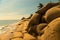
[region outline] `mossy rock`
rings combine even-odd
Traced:
[[[48,22],[46,23],[49,23],[54,19],[58,17],[60,17],[60,5],[56,6],[50,9],[46,12],[45,16],[44,16],[46,21]]]
[[[41,36],[41,40],[60,40],[60,17],[55,19],[50,23],[48,25],[47,27],[46,25],[47,29],[43,32],[45,33]]]

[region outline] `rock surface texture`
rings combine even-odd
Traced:
[[[48,4],[42,7],[41,9],[40,9],[34,14],[31,17],[28,18],[24,18],[20,21],[14,24],[8,25],[7,27],[4,27],[4,29],[0,29],[1,32],[3,32],[2,34],[0,34],[0,40],[60,40],[60,4],[59,3],[47,3]],[[4,30],[6,30],[5,32]],[[3,30],[3,31],[2,30]],[[3,31],[4,31],[4,32]]]

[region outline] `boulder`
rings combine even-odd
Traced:
[[[0,40],[10,40],[11,37],[12,39],[12,35],[13,36],[11,32],[8,31],[0,35]]]
[[[36,13],[34,14],[33,15],[30,20],[28,26],[26,30],[28,31],[30,27],[34,27],[32,26],[36,25],[40,23],[40,15]]]
[[[60,5],[59,5],[57,6],[56,6],[50,9],[46,12],[45,16],[44,16],[46,21],[48,22],[46,23],[49,23],[56,18],[60,17]]]
[[[38,25],[37,24],[36,32],[40,35],[41,35],[45,32],[41,31],[47,26],[47,23],[42,23]]]
[[[23,17],[20,19],[23,20],[27,18]]]
[[[23,37],[23,34],[20,32],[13,32],[13,34],[12,38]]]
[[[44,32],[45,31],[41,31],[47,26],[47,23],[42,23],[38,25],[35,25],[31,27],[30,28],[28,33],[36,37],[39,35],[40,37]]]
[[[34,26],[32,25],[38,25],[36,24],[42,23],[42,17],[48,9],[49,9],[57,5],[59,5],[59,3],[48,3],[40,9],[34,14],[33,15],[30,20],[27,30],[28,32],[28,29],[32,26],[30,25]]]
[[[37,25],[35,24],[39,24],[40,19],[40,15],[36,13],[34,14],[33,15],[30,20],[30,24],[28,25],[32,24]]]
[[[40,15],[36,18],[40,17],[40,23],[43,23],[41,22],[46,23],[45,19],[42,17],[45,15],[46,11],[55,6],[59,5],[59,3],[48,3],[45,5],[35,13],[38,13]],[[43,18],[43,19],[42,20],[42,18]]]
[[[48,3],[45,5],[40,9],[35,13],[37,13],[41,15],[42,13],[42,15],[45,14],[46,11],[51,8],[55,6],[59,5],[59,3]]]
[[[60,17],[53,20],[53,21],[48,24],[48,26],[46,26],[47,28],[44,32],[44,33],[41,37],[40,36],[41,40],[60,40]]]
[[[27,19],[30,19],[33,15],[32,13]]]
[[[25,33],[24,36],[24,40],[35,40],[36,38],[31,35],[27,33]]]
[[[27,18],[26,20],[24,20],[18,23],[17,23],[16,27],[17,25],[16,30],[17,31],[21,31],[22,32],[26,30],[28,25],[29,21]]]

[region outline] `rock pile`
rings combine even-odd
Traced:
[[[22,21],[19,22],[11,26],[14,27],[11,29],[13,30],[10,30],[0,35],[0,40],[60,40],[59,36],[60,38],[60,7],[59,3],[46,3],[48,4],[44,6],[40,9],[34,14],[32,15],[28,18],[23,18]],[[15,26],[15,29],[12,29],[14,28]]]
[[[35,36],[35,37],[40,36],[40,40],[59,40],[60,38],[59,37],[60,35],[58,35],[60,31],[58,30],[58,32],[56,33],[56,32],[53,32],[53,30],[57,31],[57,30],[55,30],[56,29],[58,28],[59,29],[59,27],[60,25],[59,24],[60,24],[60,19],[56,19],[56,18],[60,18],[60,6],[59,3],[48,3],[47,5],[43,6],[41,9],[37,11],[31,18],[29,22],[27,30],[29,34],[31,34],[31,35]],[[53,22],[54,20],[59,20],[59,21],[56,21],[57,23]],[[52,27],[50,28],[50,27]],[[58,27],[56,28],[56,27]],[[50,34],[50,33],[52,33]],[[48,35],[46,36],[46,35]],[[53,38],[52,37],[53,36]],[[54,37],[54,36],[56,36]],[[44,24],[45,23],[45,24]],[[50,24],[51,24],[51,25]],[[54,24],[54,25],[53,25]],[[49,25],[50,25],[50,26]],[[59,26],[58,26],[59,25]],[[54,28],[53,28],[54,27]],[[48,36],[49,35],[49,36]],[[56,38],[55,38],[56,37]]]

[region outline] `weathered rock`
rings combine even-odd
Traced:
[[[27,18],[23,17],[20,19],[23,20]]]
[[[42,23],[38,25],[37,24],[36,32],[40,35],[41,35],[45,32],[41,31],[47,26],[47,23]]]
[[[36,37],[39,35],[40,36],[44,33],[43,29],[47,26],[47,23],[41,23],[41,24],[33,26],[32,28],[31,26],[28,33]]]
[[[40,37],[42,36],[37,36],[37,39],[40,40],[42,39]]]
[[[23,37],[23,34],[20,32],[13,32],[13,37],[11,38]]]
[[[30,20],[30,24],[28,25],[33,24],[34,25],[39,24],[40,19],[40,15],[36,13],[34,14],[33,15]]]
[[[8,31],[0,35],[0,40],[10,40],[11,37],[12,39],[12,35],[13,36],[11,32]]]
[[[30,20],[27,30],[31,27],[31,26],[36,25],[40,23],[42,23],[42,17],[48,9],[49,9],[57,5],[59,5],[59,3],[46,3],[48,4],[44,6],[34,14],[33,15]]]
[[[41,40],[60,40],[60,17],[55,19],[50,23],[48,24],[47,28],[44,33],[41,37]]]
[[[24,40],[21,38],[13,38],[15,39],[10,39],[13,40]]]
[[[17,26],[16,31],[19,31],[24,32],[27,28],[29,21],[28,19],[22,21],[15,26]]]
[[[51,22],[52,20],[58,17],[60,17],[60,5],[56,6],[50,9],[46,12],[45,17],[44,15],[46,22],[47,20],[47,23]]]
[[[27,33],[25,33],[24,36],[24,40],[35,40],[36,38],[31,35]]]
[[[59,3],[48,3],[45,5],[35,13],[38,13],[40,18],[40,23],[43,22],[47,23],[44,21],[42,21],[42,17],[48,9],[49,9],[55,6],[59,5]]]
[[[35,13],[35,15],[34,13],[30,20],[28,26],[26,30],[28,31],[30,27],[34,27],[32,26],[36,25],[40,23],[40,18],[39,14]]]
[[[33,15],[32,13],[27,19],[30,19]]]
[[[46,11],[51,8],[55,6],[59,5],[59,3],[48,3],[41,8],[41,9],[36,12],[37,13],[41,15],[41,14],[45,14]]]
[[[41,8],[41,9],[38,10],[35,14],[32,15],[29,18],[22,18],[21,22],[19,22],[13,25],[11,25],[11,28],[9,24],[9,28],[11,29],[7,31],[7,33],[4,33],[4,34],[0,35],[0,40],[37,40],[36,37],[32,36],[35,35],[35,36],[40,36],[38,37],[38,40],[60,40],[59,36],[60,37],[60,18],[57,18],[57,17],[60,17],[60,6],[57,6],[57,5],[59,5],[58,3],[49,3]],[[34,35],[30,35],[30,34],[26,33],[26,29],[29,29],[30,28],[30,33]],[[44,22],[46,18],[47,23],[49,23],[48,25],[45,23]],[[43,15],[45,15],[44,17],[45,17],[45,19],[43,19]],[[45,14],[45,12],[47,13]],[[51,20],[50,18],[52,18]],[[56,17],[57,19],[55,19]],[[55,20],[53,20],[54,18]],[[50,12],[50,11],[52,11]],[[57,13],[55,14],[55,13]],[[27,27],[29,27],[27,28]],[[56,7],[55,6],[56,6]],[[48,10],[48,11],[47,11]],[[47,11],[47,12],[46,11]],[[58,14],[59,13],[59,14]],[[53,20],[53,21],[52,20]],[[51,21],[52,21],[52,22]],[[50,23],[51,22],[51,23]]]

